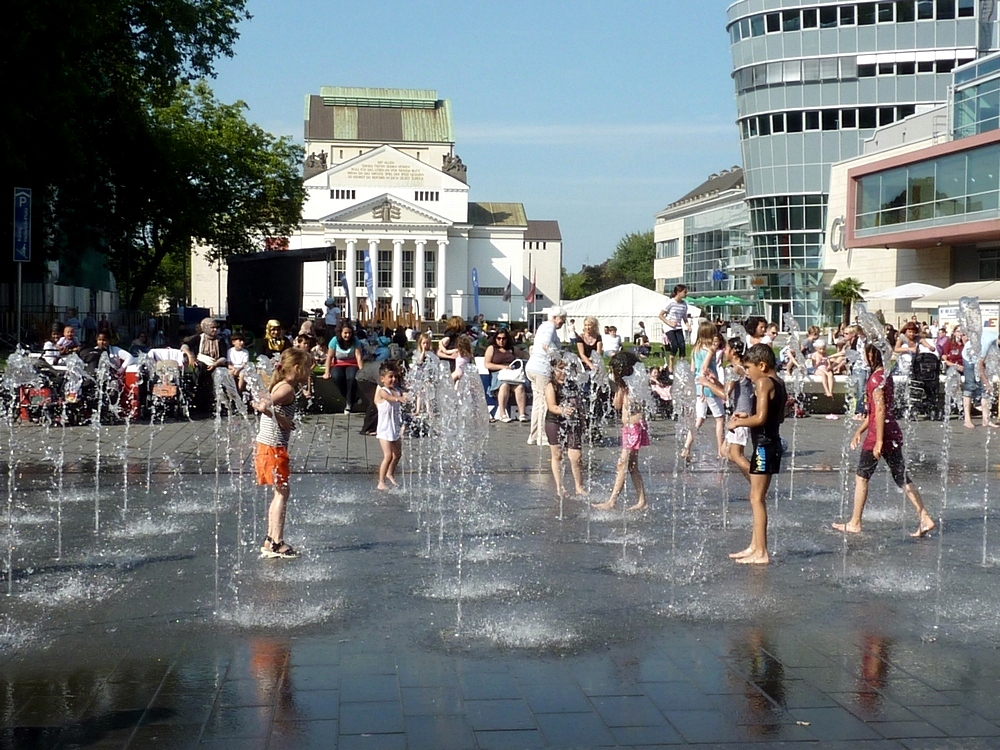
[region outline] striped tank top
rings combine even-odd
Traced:
[[[281,429],[275,419],[268,413],[262,413],[260,417],[257,442],[274,447],[288,447],[290,431]],[[294,402],[286,405],[276,405],[272,407],[275,413],[283,416],[290,420],[294,418],[295,411]]]

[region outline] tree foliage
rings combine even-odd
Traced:
[[[584,265],[578,273],[567,274],[563,268],[563,298],[569,300],[580,299],[625,283],[634,283],[654,290],[653,265],[655,250],[652,231],[637,233],[630,233],[620,240],[612,257],[600,264],[592,266]]]
[[[831,286],[829,292],[830,297],[841,302],[843,306],[843,315],[842,319],[845,324],[849,322],[851,318],[851,308],[853,304],[864,299],[863,295],[867,290],[863,288],[863,283],[859,280],[853,277],[845,277]]]
[[[44,237],[48,256],[71,258],[90,248],[103,254],[132,305],[137,305],[167,254],[187,253],[193,241],[213,245],[212,254],[249,251],[263,234],[282,232],[297,220],[304,196],[299,175],[300,149],[245,122],[242,103],[227,106],[214,100],[202,78],[213,75],[213,63],[220,55],[231,56],[239,22],[249,17],[243,0],[33,0],[10,5],[0,30],[7,109],[0,127],[0,158],[14,185],[34,188],[34,237]]]

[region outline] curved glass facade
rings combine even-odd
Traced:
[[[876,128],[946,101],[953,68],[995,48],[996,21],[980,26],[980,12],[992,20],[996,15],[996,0],[894,0],[890,2],[809,2],[805,0],[739,0],[728,8],[728,22],[753,252],[753,273],[765,282],[761,289],[767,315],[775,320],[780,312],[790,312],[801,325],[823,323],[822,254],[830,165],[859,155]]]

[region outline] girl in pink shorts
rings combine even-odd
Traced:
[[[614,406],[622,414],[622,451],[617,464],[617,473],[615,483],[610,497],[606,502],[593,504],[594,509],[609,510],[614,508],[618,497],[624,488],[626,472],[631,476],[637,495],[637,502],[627,509],[632,510],[644,510],[647,506],[644,486],[638,463],[640,448],[650,445],[648,428],[641,402],[635,399],[625,379],[633,374],[635,365],[639,360],[629,351],[619,351],[609,360],[609,368],[616,387]]]

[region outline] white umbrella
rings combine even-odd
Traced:
[[[916,299],[933,293],[941,290],[941,287],[928,284],[914,282],[892,288],[870,293],[864,295],[866,299]]]

